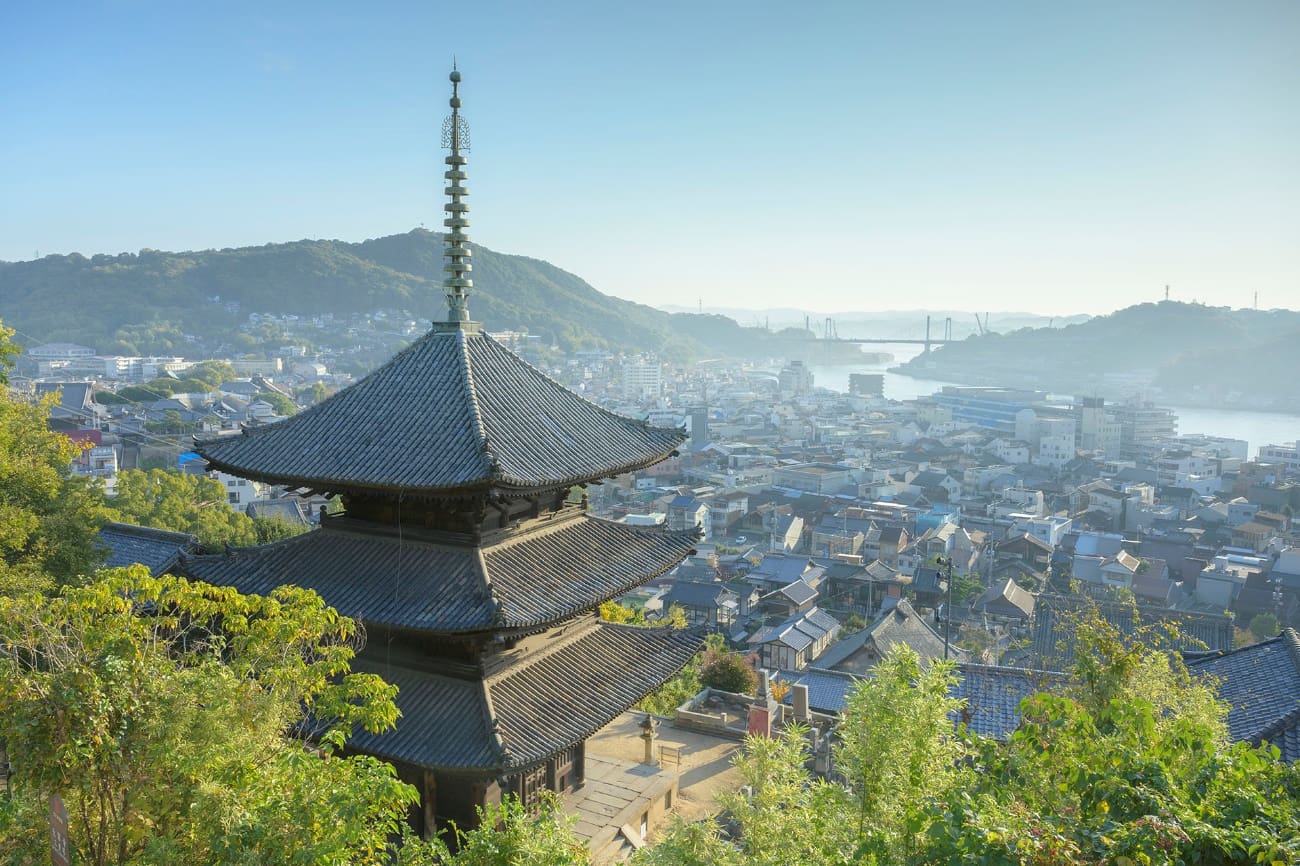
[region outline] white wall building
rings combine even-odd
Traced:
[[[658,399],[662,394],[662,372],[661,365],[656,362],[638,362],[625,365],[623,369],[623,390],[625,399],[640,401]]]

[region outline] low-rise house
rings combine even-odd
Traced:
[[[839,634],[840,626],[838,620],[814,606],[778,624],[762,628],[749,639],[749,644],[758,649],[760,666],[772,670],[800,671],[805,669],[815,660],[823,654]]]
[[[1016,583],[1014,579],[1007,577],[987,589],[972,605],[973,611],[995,622],[1001,622],[1018,626],[1024,625],[1032,620],[1035,602],[1034,596]]]
[[[924,661],[944,657],[944,640],[904,598],[869,626],[834,645],[819,661],[819,667],[856,674],[867,675],[890,649],[898,645],[905,645],[917,652]],[[954,646],[949,648],[949,658],[965,660],[966,652]]]
[[[667,510],[667,526],[670,531],[683,531],[697,527],[703,530],[705,537],[711,537],[711,516],[709,507],[703,502],[695,497],[679,495],[670,501]]]
[[[780,553],[792,553],[798,551],[802,544],[804,520],[801,516],[793,514],[782,514],[778,513],[771,516],[770,551]]]
[[[676,581],[663,598],[663,604],[666,610],[676,605],[681,608],[688,623],[694,626],[702,625],[729,630],[738,617],[740,597],[737,592],[720,583],[707,583],[691,581]]]
[[[775,468],[773,475],[774,486],[818,494],[838,494],[846,487],[855,486],[851,468],[843,465],[812,462],[814,463],[799,463]]]
[[[1054,546],[1029,533],[1025,532],[1001,541],[997,543],[996,555],[998,560],[1017,560],[1037,570],[1043,571],[1049,567]]]
[[[796,581],[803,581],[814,587],[818,586],[826,570],[811,559],[802,557],[770,554],[764,556],[758,566],[747,573],[746,578],[762,595]]]

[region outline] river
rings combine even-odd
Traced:
[[[1169,405],[1179,417],[1179,433],[1195,433],[1246,440],[1251,458],[1257,456],[1260,446],[1293,441],[1300,438],[1300,415],[1295,414],[1197,408]],[[895,400],[909,400],[932,394],[946,385],[958,383],[916,378],[888,372],[887,368],[903,363],[921,353],[922,346],[887,344],[864,344],[864,351],[892,353],[894,359],[886,363],[855,365],[811,365],[815,386],[847,393],[850,373],[884,373],[884,396]]]

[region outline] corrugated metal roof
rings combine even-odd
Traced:
[[[669,532],[575,515],[543,523],[482,547],[452,544],[411,529],[399,534],[394,529],[337,518],[327,521],[321,529],[272,544],[217,555],[186,557],[179,569],[184,575],[262,595],[285,583],[313,589],[342,614],[373,624],[438,632],[467,632],[495,628],[525,628],[548,624],[591,608],[660,575],[687,554],[697,542],[695,531]]]
[[[487,336],[458,330],[430,332],[367,377],[317,405],[283,421],[196,444],[196,450],[213,466],[240,476],[323,491],[399,491],[431,495],[488,489],[517,490],[551,489],[620,474],[657,462],[672,453],[686,438],[681,431],[651,427],[600,408],[553,381]]]
[[[400,688],[396,701],[402,715],[395,729],[378,736],[357,730],[349,747],[386,759],[402,761],[426,768],[491,772],[512,771],[533,765],[585,739],[679,671],[703,645],[702,631],[661,628],[640,628],[600,623],[551,649],[530,655],[484,682],[461,680],[384,663],[376,657],[362,657],[352,668],[377,674]]]

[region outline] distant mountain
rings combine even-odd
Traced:
[[[138,254],[49,256],[33,261],[0,263],[0,318],[23,331],[20,340],[83,342],[104,352],[193,354],[198,349],[230,342],[250,313],[343,315],[397,308],[425,321],[444,317],[442,235],[416,229],[408,233],[354,243],[326,240],[310,240],[243,248],[172,253],[145,249]],[[736,323],[716,316],[674,315],[602,294],[577,276],[538,259],[499,253],[475,244],[471,312],[493,330],[524,329],[566,349],[601,348],[701,356],[717,352],[715,339],[739,347],[749,343]]]
[[[1176,403],[1300,412],[1300,312],[1285,310],[1237,310],[1166,301],[1138,305],[1060,329],[1037,328],[975,336],[943,346],[904,364],[899,370],[917,376],[958,382],[1040,388],[1060,392],[1112,396],[1139,393]]]

